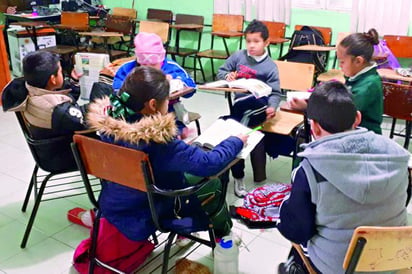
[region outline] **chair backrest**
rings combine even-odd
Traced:
[[[212,32],[225,32],[229,31],[236,32],[242,32],[243,30],[244,19],[243,15],[239,15],[217,14],[213,14],[212,25]]]
[[[315,71],[315,65],[313,64],[292,62],[274,60],[278,68],[279,74],[280,85],[281,89],[301,91],[305,91],[311,88],[313,83],[313,79]]]
[[[204,23],[204,16],[195,15],[181,14],[176,14],[175,23],[176,24],[194,24],[203,25]],[[202,29],[196,29],[196,31],[202,31]]]
[[[384,104],[384,113],[394,118],[412,121],[412,85],[404,85],[395,83],[387,82],[383,82]]]
[[[89,28],[89,15],[88,13],[80,12],[61,12],[61,23],[62,25],[66,25],[76,27],[76,29],[85,29],[85,30]]]
[[[285,36],[286,24],[282,22],[265,21],[261,21],[267,26],[269,33],[269,41],[270,39],[279,38],[284,38]]]
[[[72,147],[74,155],[82,175],[82,176],[87,174],[95,176],[95,177],[117,183],[131,188],[146,192],[147,190],[145,177],[146,171],[150,169],[149,159],[147,154],[141,151],[120,146],[108,143],[92,138],[75,134],[73,137],[73,142]]]
[[[347,36],[351,34],[351,32],[339,32],[337,36],[335,45],[338,46],[343,39]]]
[[[169,24],[164,22],[148,21],[140,21],[139,28],[139,32],[142,32],[155,33],[161,37],[162,41],[165,45],[169,40]]]
[[[131,8],[115,7],[114,6],[112,13],[113,15],[124,16],[128,17],[132,19],[136,19],[137,17],[137,10]]]
[[[354,271],[369,272],[399,270],[412,267],[412,258],[410,255],[412,244],[412,226],[394,227],[384,227],[362,226],[355,229],[344,259],[343,268],[346,269],[346,273],[353,273]]]
[[[386,35],[382,38],[386,41],[387,45],[395,56],[398,58],[412,58],[412,37],[410,36],[389,35]]]
[[[332,34],[332,29],[329,27],[310,26],[308,26],[310,27],[317,30],[321,33],[325,43],[325,45],[329,45],[331,44]],[[295,30],[301,30],[304,25],[295,25]]]
[[[112,15],[108,14],[106,18],[106,26],[105,30],[109,32],[119,32],[124,34],[125,35],[131,35],[133,34],[135,30],[134,25],[135,27],[135,23],[134,20],[129,17],[124,16]]]
[[[30,129],[31,125],[26,120],[21,112],[15,112],[16,116],[32,155],[37,165],[45,171],[52,173],[62,173],[77,170],[77,167],[70,149],[70,144],[72,139],[72,135],[64,135],[55,137],[41,138],[35,138]]]
[[[170,10],[156,9],[151,8],[147,9],[147,19],[150,20],[156,20],[165,22],[170,23],[172,23],[173,19],[173,12]]]

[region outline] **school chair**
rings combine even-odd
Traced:
[[[344,75],[342,71],[340,69],[336,69],[337,61],[337,56],[335,51],[335,55],[333,64],[332,69],[329,70],[325,72],[319,74],[316,79],[317,82],[324,82],[329,81],[335,79],[343,83],[345,83]],[[336,41],[335,46],[337,47],[344,38],[350,34],[349,32],[339,32]]]
[[[275,45],[280,44],[279,51],[279,57],[282,56],[283,48],[284,43],[289,41],[289,39],[286,39],[285,36],[286,24],[282,22],[262,21],[267,27],[269,32],[269,44],[267,48],[268,50],[269,56],[273,56],[271,54],[270,45]]]
[[[25,248],[41,202],[85,194],[82,181],[79,176],[78,170],[71,151],[70,146],[72,135],[68,135],[45,138],[36,138],[34,134],[35,130],[25,119],[22,113],[16,112],[17,119],[34,160],[35,164],[21,210],[25,213],[29,202],[31,193],[33,192],[34,198],[34,204],[25,231],[20,247]],[[95,182],[91,186],[91,191],[97,191],[96,187],[100,185]]]
[[[97,210],[96,218],[94,222],[92,236],[92,243],[90,251],[90,264],[89,273],[93,273],[94,269],[96,265],[109,269],[111,269],[109,265],[95,257],[96,249],[101,247],[96,246],[96,240],[98,236],[99,221],[101,214],[98,201],[91,190],[88,175],[92,175],[103,180],[106,180],[141,191],[146,193],[151,213],[152,219],[158,230],[163,233],[168,233],[168,239],[164,249],[162,269],[162,273],[167,273],[168,269],[169,254],[175,238],[177,234],[184,236],[192,240],[210,247],[214,250],[215,244],[215,239],[213,227],[207,215],[203,216],[190,216],[191,221],[188,221],[185,225],[185,231],[190,231],[192,227],[201,225],[201,230],[208,231],[209,239],[204,239],[182,232],[182,224],[177,217],[171,220],[160,220],[156,208],[156,201],[155,196],[165,196],[170,198],[195,194],[200,189],[208,183],[209,178],[205,178],[195,185],[181,189],[175,190],[162,189],[157,186],[153,176],[152,169],[148,155],[141,151],[103,142],[103,141],[80,135],[75,135],[73,138],[72,148],[75,159],[83,179],[90,200]],[[225,195],[222,195],[219,204],[211,215],[216,214],[222,209],[225,203]],[[227,184],[223,184],[222,194],[226,194]],[[158,239],[154,236],[156,243]],[[123,163],[133,163],[126,165]],[[110,169],[106,168],[110,165]]]
[[[346,274],[351,274],[357,272],[369,272],[390,271],[411,269],[412,265],[412,261],[408,255],[412,244],[412,226],[385,227],[369,226],[360,226],[355,229],[344,259],[343,266]],[[403,273],[411,273],[407,271]]]
[[[384,114],[385,114],[393,118],[390,134],[390,138],[392,139],[394,135],[397,136],[405,137],[404,148],[408,149],[412,131],[412,86],[395,83],[387,82],[383,82],[384,109]],[[395,132],[395,127],[397,119],[405,120],[405,132]]]
[[[412,37],[410,36],[389,35],[384,35],[383,39],[386,41],[387,45],[395,56],[395,57],[400,58],[412,58],[412,50],[411,46],[412,42]]]
[[[132,8],[116,7],[114,7],[112,11],[112,15],[123,16],[128,17],[132,19],[137,19],[137,10]]]
[[[331,44],[332,36],[332,29],[329,27],[312,26],[308,26],[319,31],[321,34],[323,38],[325,45],[329,45]],[[304,25],[295,25],[295,30],[301,30]]]
[[[169,24],[165,22],[151,21],[140,21],[139,26],[139,32],[143,32],[154,33],[158,35],[161,39],[164,45],[165,45],[166,47],[169,42]]]
[[[147,17],[146,15],[147,20],[152,20],[157,21],[166,22],[170,24],[173,22],[173,12],[170,10],[156,9],[152,8],[148,8],[147,11]]]
[[[173,29],[175,29],[175,46],[173,47],[169,46],[167,49],[167,54],[171,55],[172,59],[176,61],[176,56],[182,57],[182,67],[185,67],[185,61],[186,57],[193,55],[200,51],[204,20],[204,16],[193,15],[183,14],[176,14],[175,24],[169,26]],[[182,31],[194,33],[197,33],[197,48],[187,48],[181,47],[180,35]],[[196,83],[196,74],[194,74],[195,81]]]
[[[205,50],[201,51],[196,54],[196,58],[199,62],[199,64],[203,79],[206,83],[204,70],[201,62],[201,58],[209,58],[211,62],[212,77],[215,78],[214,59],[218,59],[223,60],[227,59],[231,55],[226,39],[231,38],[239,38],[239,48],[240,50],[242,45],[243,31],[243,27],[244,19],[243,15],[214,14],[213,13],[212,25],[211,40],[211,44],[210,49]],[[216,36],[222,38],[225,50],[218,50],[214,49],[214,42]],[[195,69],[194,73],[196,74],[196,61],[194,65]]]

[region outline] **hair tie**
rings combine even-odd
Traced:
[[[130,97],[130,96],[127,92],[123,92],[120,96],[113,94],[110,95],[111,108],[109,109],[108,110],[108,114],[115,119],[120,118],[126,119],[128,117],[135,114],[135,112],[126,105],[126,103]]]

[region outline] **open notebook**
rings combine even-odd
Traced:
[[[224,87],[244,89],[248,90],[251,93],[257,98],[261,98],[261,97],[270,95],[272,89],[270,86],[263,82],[257,79],[250,78],[250,79],[241,78],[233,81],[220,80],[213,82],[208,83],[204,85],[204,87],[209,88],[215,88]]]
[[[250,135],[249,136],[247,143],[241,151],[237,156],[238,158],[245,159],[259,142],[263,138],[264,134],[258,131],[254,131],[247,127],[232,119],[222,120],[224,119],[218,119],[197,138],[191,144],[200,146],[211,149],[227,138],[231,136],[235,136],[241,133]]]

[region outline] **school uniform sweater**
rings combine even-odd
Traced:
[[[381,126],[383,111],[383,89],[381,79],[376,70],[376,64],[366,68],[355,76],[346,79],[346,84],[352,92],[354,98],[354,102],[357,108],[362,113],[362,120],[360,126],[373,131],[378,134],[382,134]]]
[[[409,157],[409,153],[390,139],[362,128],[324,137],[308,144],[303,152],[298,155],[304,158],[292,179],[292,189],[290,197],[282,203],[280,210],[280,221],[278,229],[288,240],[307,245],[310,259],[322,273],[344,273],[342,266],[344,257],[352,235],[355,228],[362,225],[371,226],[399,226],[406,225],[406,201],[408,180],[407,173],[407,164]]]

